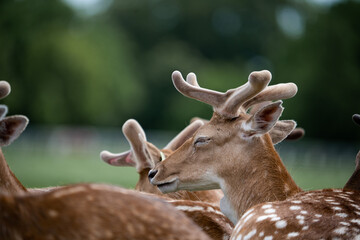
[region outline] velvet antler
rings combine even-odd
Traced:
[[[253,72],[249,75],[248,82],[241,86],[237,88],[228,90],[227,92],[223,93],[203,88],[201,88],[197,82],[195,73],[190,73],[187,77],[186,82],[179,71],[173,72],[172,77],[174,85],[177,90],[184,95],[188,97],[193,98],[213,106],[214,111],[226,118],[230,119],[238,116],[241,105],[258,94],[260,92],[267,86],[271,79],[271,74],[269,71],[263,70],[265,71]]]

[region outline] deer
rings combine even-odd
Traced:
[[[229,239],[233,229],[234,225],[220,210],[218,206],[220,200],[223,195],[221,190],[199,191],[200,192],[179,191],[175,193],[163,194],[158,190],[158,188],[150,183],[148,177],[148,172],[159,162],[164,160],[172,151],[176,149],[198,129],[204,122],[198,121],[193,122],[184,129],[161,150],[151,143],[147,141],[146,135],[140,124],[135,119],[129,119],[122,125],[122,130],[132,149],[124,152],[115,154],[108,151],[103,151],[99,154],[101,159],[112,166],[126,166],[135,167],[139,175],[139,179],[134,190],[154,194],[160,196],[166,201],[175,206],[178,210],[183,212],[191,219],[211,238],[219,240]]]
[[[8,166],[0,148],[0,239],[159,239],[163,238],[174,239],[209,239],[206,234],[189,219],[184,213],[189,212],[194,215],[201,210],[192,208],[189,204],[170,204],[161,199],[134,191],[103,184],[78,184],[55,189],[48,192],[28,191],[15,176]],[[7,146],[20,135],[28,124],[28,119],[24,116],[17,116],[5,117],[8,110],[5,105],[0,105],[0,146]],[[6,97],[10,92],[10,85],[4,81],[0,81],[0,98]],[[214,209],[204,207],[202,213],[217,214]],[[232,228],[225,237],[229,238]],[[174,206],[183,210],[179,211]]]
[[[12,194],[0,191],[0,239],[14,240],[21,239],[44,239],[63,240],[67,239],[78,240],[83,239],[102,240],[106,239],[113,240],[135,240],[170,239],[209,240],[210,238],[183,213],[161,199],[131,190],[109,185],[94,184],[79,184],[66,186],[47,192],[27,192]]]
[[[184,129],[161,150],[151,143],[147,141],[146,135],[140,124],[135,119],[129,119],[123,124],[122,129],[124,135],[131,146],[130,150],[120,153],[115,154],[105,150],[100,153],[100,158],[106,163],[112,166],[130,166],[135,167],[139,175],[139,179],[135,187],[136,190],[155,194],[159,195],[163,195],[158,188],[150,183],[148,177],[148,172],[158,163],[163,160],[175,150],[195,132],[199,127],[204,124],[200,121],[194,121]],[[220,199],[223,197],[221,190],[210,190],[208,191],[199,191],[195,192],[185,191],[180,191],[173,193],[166,194],[165,196],[173,199],[199,201],[208,202],[219,206]]]
[[[360,189],[360,150],[357,154],[355,162],[355,170],[349,179],[346,183],[344,187],[344,189],[351,190],[355,190],[359,191]],[[352,117],[352,118],[354,122],[355,123],[360,126],[360,115],[358,114],[354,114]]]
[[[183,230],[179,231],[172,231],[177,224],[194,225],[192,221],[204,229],[205,234],[215,240],[229,239],[233,225],[221,212],[216,206],[200,202],[186,201],[168,201],[173,208],[170,213],[170,219],[166,219],[164,214],[160,213],[160,217],[152,212],[152,216],[159,219],[150,221],[141,217],[137,219],[130,215],[134,210],[140,212],[159,211],[168,211],[166,205],[163,210],[160,206],[145,211],[153,202],[130,204],[126,201],[143,201],[139,196],[145,193],[131,192],[117,188],[111,188],[105,185],[84,184],[80,185],[33,189],[26,189],[10,169],[0,148],[0,211],[5,210],[0,214],[0,218],[5,217],[0,222],[3,230],[0,229],[0,239],[34,238],[38,239],[45,235],[50,239],[158,239],[162,238],[177,239],[182,239]],[[103,224],[109,225],[110,218],[118,221],[112,225],[107,235],[102,235],[99,226],[96,233],[85,228],[79,228],[81,233],[77,235],[75,227],[71,229],[72,234],[59,234],[60,228],[68,228],[67,224],[71,224],[67,218],[71,218],[74,222],[86,222],[86,213],[75,217],[66,215],[61,218],[56,216],[67,211],[77,215],[75,206],[68,206],[67,201],[78,201],[83,207],[77,211],[83,211],[87,208],[97,208],[92,214],[98,214],[92,219],[98,223],[105,213],[110,215],[108,219],[104,219]],[[24,115],[0,119],[0,146],[8,145],[20,135],[28,124],[28,120]],[[158,224],[168,224],[167,221],[174,225],[170,227],[171,233],[167,227],[159,229],[156,234],[147,234],[143,231],[149,231],[154,221],[159,221]],[[87,202],[87,198],[92,199],[94,194],[117,197],[105,210],[104,205],[108,200],[99,199]],[[47,209],[46,207],[32,211],[31,208],[45,203],[58,205],[62,208],[59,212],[56,208]],[[116,215],[107,213],[112,209],[112,205],[122,209],[120,213],[129,215],[129,216]],[[184,239],[202,239],[203,231],[198,235],[185,233]],[[142,233],[136,234],[132,230],[137,228],[134,221],[140,221]],[[173,148],[180,141],[179,137],[186,137],[186,132],[169,143]],[[8,110],[5,105],[0,105],[0,112],[1,118],[5,116]],[[175,210],[181,212],[180,221],[172,221],[172,218],[179,218],[179,216],[171,214]],[[118,224],[125,225],[120,231],[126,230],[120,234],[114,230]],[[48,221],[61,226],[47,229]],[[74,192],[78,194],[86,194],[85,199],[70,194]],[[196,123],[186,130],[189,133],[200,123]],[[146,194],[147,199],[153,197],[158,203],[157,196]],[[190,219],[183,223],[181,220],[184,214]],[[52,196],[62,196],[59,200],[54,201]],[[8,90],[6,95],[10,94],[10,84],[5,85]],[[0,81],[0,94],[5,91]],[[129,214],[124,209],[127,205],[131,209]],[[9,201],[13,202],[18,201],[20,203],[7,205]],[[114,189],[115,193],[108,193],[108,189]],[[55,194],[42,194],[53,190]],[[38,229],[40,231],[30,231],[31,227]],[[21,230],[21,225],[29,227]],[[34,197],[35,193],[39,193],[42,195]],[[18,208],[26,209],[21,213]],[[3,198],[2,194],[10,195]],[[192,230],[199,231],[198,227]],[[101,203],[99,208],[97,201]],[[60,238],[54,238],[57,234]],[[144,208],[139,206],[145,204]],[[58,190],[64,188],[68,190]],[[4,204],[1,203],[4,198]],[[45,215],[49,213],[50,217]],[[26,197],[21,197],[26,194]]]
[[[295,182],[286,169],[272,142],[269,133],[279,119],[283,111],[282,100],[293,97],[297,92],[297,86],[293,83],[279,84],[268,86],[272,77],[270,71],[264,70],[250,73],[247,83],[239,87],[229,90],[224,93],[211,90],[200,87],[194,73],[190,73],[185,80],[179,71],[173,72],[172,77],[175,88],[183,95],[211,105],[214,111],[213,115],[209,122],[198,129],[196,133],[168,157],[153,168],[148,175],[151,183],[155,185],[164,193],[180,190],[196,190],[221,189],[224,195],[220,203],[220,210],[236,225],[230,239],[289,239],[293,238],[306,239],[355,238],[360,231],[359,219],[360,207],[358,203],[360,199],[358,192],[339,189],[328,189],[304,192]],[[249,109],[256,104],[267,101],[271,102],[251,114]],[[288,119],[288,123],[297,124],[293,121]]]

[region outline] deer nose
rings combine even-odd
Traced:
[[[151,170],[150,170],[148,174],[148,177],[150,181],[154,178],[158,171],[159,170],[153,170],[155,169]]]

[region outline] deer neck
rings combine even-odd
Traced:
[[[279,156],[273,146],[269,136],[265,135],[264,139],[258,139],[254,141],[259,141],[256,145],[256,152],[249,151],[249,166],[243,166],[237,169],[235,163],[240,161],[238,159],[234,159],[234,168],[232,171],[228,171],[220,176],[220,187],[224,193],[224,197],[221,201],[220,206],[222,211],[229,219],[235,223],[239,220],[246,210],[255,205],[263,202],[284,200],[289,197],[301,191],[302,191],[296,184],[286,169]],[[260,151],[259,142],[262,142],[262,151]]]
[[[12,171],[10,169],[6,161],[1,149],[0,150],[0,193],[6,192],[9,193],[15,193],[28,191],[26,189],[16,177]]]

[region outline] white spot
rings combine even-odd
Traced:
[[[290,201],[295,204],[300,204],[302,202],[298,200],[293,200],[295,201]]]
[[[300,219],[301,220],[305,219],[305,217],[301,215],[297,215],[296,218],[296,219]]]
[[[315,217],[319,218],[323,216],[320,214],[315,214]]]
[[[340,207],[333,207],[331,208],[335,211],[341,211],[343,209]]]
[[[259,233],[259,237],[263,237],[264,236],[264,232],[263,231]]]
[[[340,189],[333,189],[333,192],[339,192],[337,193],[342,192],[344,192]]]
[[[281,219],[280,217],[275,217],[270,219],[272,220],[270,221],[277,221]]]
[[[242,240],[242,234],[241,234],[237,236],[235,240]]]
[[[286,227],[287,226],[287,222],[285,220],[281,220],[275,223],[276,228],[281,229]]]
[[[250,232],[245,236],[244,235],[244,240],[247,240],[251,238],[255,235],[257,230],[255,229]]]
[[[309,226],[304,226],[302,229],[302,231],[305,231],[309,229]]]
[[[353,211],[358,215],[360,215],[360,212],[358,211]]]
[[[297,232],[292,232],[288,234],[287,237],[290,238],[291,238],[299,236],[299,233]]]
[[[350,220],[350,222],[354,223],[358,223],[356,224],[360,225],[360,219],[354,219]]]
[[[332,198],[328,198],[326,199],[325,200],[325,201],[330,202],[336,201]]]
[[[263,205],[262,208],[263,209],[272,208],[272,205],[270,204],[265,204],[267,205]]]
[[[345,218],[349,215],[345,213],[338,213],[334,215],[338,216],[342,218]]]
[[[299,210],[302,208],[299,206],[290,206],[290,208],[288,209],[293,210]]]
[[[308,212],[303,210],[304,211],[299,212],[302,214],[308,214]]]
[[[243,219],[242,222],[245,223],[253,216],[254,216],[254,213],[252,213],[249,215],[244,219],[242,218]]]
[[[254,209],[253,208],[249,210],[244,213],[242,217],[243,218],[250,214],[250,213],[254,211]]]
[[[62,189],[53,193],[53,197],[55,198],[59,198],[66,195],[75,194],[81,192],[83,192],[87,190],[85,187],[81,186],[77,186],[73,187]]]
[[[348,229],[347,227],[340,227],[336,229],[333,231],[333,232],[337,234],[342,235],[346,233]]]
[[[350,226],[351,224],[347,222],[340,222],[341,225]]]
[[[358,210],[360,211],[360,207],[356,204],[349,204]]]
[[[269,209],[267,209],[263,212],[266,214],[274,213],[276,210],[271,208]]]
[[[193,212],[196,211],[204,211],[204,208],[200,206],[182,206],[178,205],[177,207],[176,205],[176,209],[180,210],[181,211]]]
[[[276,214],[272,214],[270,215],[264,215],[257,218],[256,222],[259,222],[269,218],[274,218],[278,216]]]
[[[329,204],[336,205],[340,205],[340,203],[338,202],[329,202]]]
[[[268,236],[264,237],[264,240],[272,240],[273,238],[273,236]]]
[[[321,220],[317,219],[313,219],[313,222],[319,222]]]
[[[54,218],[58,216],[59,215],[57,211],[50,209],[48,212],[48,214],[49,216]]]

